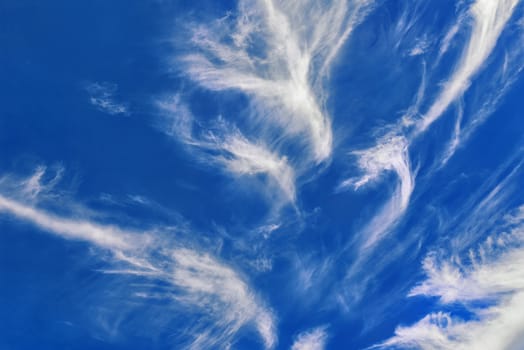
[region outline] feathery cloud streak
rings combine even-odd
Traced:
[[[493,50],[501,33],[507,22],[511,17],[516,6],[520,0],[477,0],[472,5],[470,9],[470,13],[473,20],[473,24],[470,36],[457,68],[451,77],[445,84],[441,92],[422,119],[421,119],[417,128],[417,132],[423,132],[446,111],[449,105],[464,93],[470,85],[471,78],[477,73]]]
[[[195,26],[192,42],[201,52],[183,56],[186,74],[210,90],[238,90],[248,95],[253,102],[252,116],[267,126],[278,125],[286,136],[307,135],[314,161],[318,163],[328,158],[332,151],[332,137],[331,122],[323,105],[327,96],[322,87],[332,61],[351,32],[369,10],[372,1],[349,1],[335,0],[323,3],[311,1],[294,1],[278,2],[271,0],[244,0],[239,3],[237,15],[224,18],[214,23],[211,27]],[[314,24],[310,19],[315,18]]]
[[[211,314],[216,314],[221,318],[216,320],[222,325],[208,339],[198,339],[192,346],[193,348],[204,349],[208,348],[212,345],[219,346],[229,343],[239,329],[248,323],[254,323],[258,332],[262,338],[267,349],[272,348],[276,343],[273,315],[260,304],[246,283],[242,281],[235,271],[219,262],[207,254],[201,254],[185,248],[174,250],[173,255],[175,266],[172,278],[174,285],[184,288],[185,293],[177,299],[191,305],[208,308],[212,310]]]
[[[26,206],[19,202],[10,199],[0,195],[0,212],[6,212],[11,214],[24,221],[29,221],[45,230],[52,232],[65,238],[84,240],[104,248],[121,250],[133,248],[134,242],[139,243],[144,239],[145,235],[132,235],[128,232],[123,231],[116,227],[112,226],[102,226],[86,221],[61,218],[33,208]]]
[[[469,86],[472,78],[480,69],[493,50],[506,24],[510,19],[519,0],[478,0],[471,4],[469,12],[473,22],[470,36],[456,68],[427,112],[421,119],[416,120],[417,111],[424,97],[424,92],[427,83],[424,75],[414,106],[410,108],[394,131],[385,137],[379,138],[374,147],[351,153],[359,157],[358,164],[365,173],[360,180],[349,179],[342,182],[342,188],[352,184],[355,189],[385,172],[393,171],[397,174],[399,181],[397,189],[389,200],[371,221],[365,234],[370,237],[368,242],[375,242],[378,237],[382,237],[388,230],[403,214],[408,206],[411,194],[415,186],[415,177],[410,166],[409,154],[408,150],[413,139],[425,131],[434,121],[438,119],[455,100],[463,95]],[[455,125],[453,139],[449,144],[441,160],[441,165],[445,164],[459,146],[461,141],[460,137],[462,117],[462,105]],[[455,35],[459,26],[468,23],[462,15],[458,24],[451,29],[444,39],[441,54],[446,51],[450,41]],[[493,105],[500,99],[500,93],[490,100],[490,105],[484,107],[480,114],[485,114],[493,109]],[[404,139],[404,146],[398,147],[389,141],[396,138]],[[415,125],[415,129],[410,131],[411,125]],[[521,69],[518,63],[517,72]],[[370,158],[378,160],[370,162]]]
[[[296,339],[291,348],[291,350],[324,350],[325,346],[328,336],[324,327],[319,327],[299,334]]]
[[[211,127],[201,134],[196,134],[193,130],[194,118],[187,106],[180,101],[180,97],[176,95],[170,102],[159,102],[160,108],[166,112],[167,122],[166,130],[168,134],[187,145],[200,151],[196,156],[204,163],[210,163],[218,165],[231,174],[236,176],[264,174],[269,177],[270,185],[275,185],[283,195],[286,202],[295,202],[295,172],[286,157],[279,155],[262,142],[251,142],[235,127],[230,125],[224,119],[220,118]]]
[[[462,319],[444,311],[429,314],[413,325],[398,327],[393,337],[373,348],[395,349],[399,348],[428,349],[471,349],[482,348],[505,349],[518,349],[524,342],[522,331],[524,324],[524,315],[520,311],[524,306],[524,274],[521,267],[524,262],[524,207],[522,206],[505,218],[504,223],[498,227],[498,232],[491,235],[475,249],[470,249],[466,257],[454,255],[447,259],[435,252],[430,254],[425,260],[423,266],[427,279],[411,290],[410,296],[438,297],[443,306],[462,304],[474,315],[470,318]]]
[[[362,186],[372,183],[378,180],[385,172],[392,171],[396,173],[398,177],[398,181],[395,189],[389,200],[366,226],[363,231],[366,242],[363,246],[368,247],[376,243],[400,217],[407,207],[414,187],[415,181],[411,169],[409,158],[407,141],[404,137],[388,135],[384,138],[374,147],[369,149],[353,152],[358,158],[359,167],[364,170],[364,175],[357,179],[353,178],[345,181],[341,184],[342,188],[350,186],[357,190]]]
[[[205,329],[188,329],[193,338],[188,346],[193,349],[203,349],[221,346],[232,342],[237,331],[246,326],[254,326],[267,349],[272,348],[276,342],[276,338],[273,314],[259,299],[240,275],[233,269],[212,256],[168,239],[157,231],[143,232],[124,229],[114,225],[101,224],[87,219],[71,218],[55,215],[18,200],[12,199],[0,194],[0,212],[36,226],[43,230],[63,238],[83,241],[112,253],[116,269],[108,273],[122,273],[141,276],[169,284],[171,290],[165,294],[164,299],[175,298],[175,308],[184,307],[186,311],[202,313],[201,322],[210,322]],[[29,182],[34,182],[40,172],[36,172]]]

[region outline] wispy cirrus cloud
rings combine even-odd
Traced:
[[[31,176],[22,180],[6,176],[0,177],[0,188],[8,189],[10,193],[14,193],[28,201],[35,201],[44,197],[56,195],[55,188],[62,178],[65,169],[60,165],[55,165],[50,169],[45,165],[38,165]]]
[[[4,189],[0,187],[0,214],[11,216],[19,221],[33,225],[41,230],[69,240],[83,241],[102,251],[101,259],[106,259],[108,251],[112,257],[109,263],[115,267],[104,269],[106,273],[139,276],[155,283],[167,285],[154,295],[140,292],[135,293],[142,298],[161,298],[169,302],[175,316],[178,309],[184,309],[186,317],[196,314],[199,321],[178,334],[189,349],[207,349],[232,343],[238,331],[245,327],[253,327],[259,335],[266,349],[273,348],[277,340],[274,315],[264,304],[241,275],[237,271],[209,253],[199,249],[197,244],[185,244],[168,239],[159,228],[148,230],[129,229],[115,224],[107,224],[85,217],[85,213],[73,213],[69,216],[60,215],[36,206],[31,202],[1,194]],[[43,175],[41,166],[29,179],[21,180],[21,184],[30,183],[32,188],[38,187],[37,183]],[[76,203],[73,208],[79,207]]]
[[[444,113],[451,103],[463,94],[468,88],[474,75],[481,69],[484,63],[494,49],[499,38],[506,24],[511,17],[519,0],[477,0],[471,5],[469,13],[473,21],[471,32],[467,43],[457,66],[450,78],[446,81],[442,90],[427,112],[418,123],[417,128],[417,132],[423,132]]]
[[[341,183],[340,188],[345,188],[350,186],[357,190],[363,186],[371,184],[377,181],[388,172],[394,172],[397,176],[398,180],[393,193],[389,199],[363,230],[364,247],[369,247],[375,244],[392,226],[401,216],[407,208],[412,193],[415,185],[415,179],[412,172],[409,158],[407,141],[404,137],[388,135],[380,140],[375,147],[359,151],[352,152],[358,159],[359,166],[362,170],[363,174],[360,178],[351,178]]]
[[[524,68],[524,50],[522,49],[524,41],[524,34],[521,27],[515,31],[516,37],[505,47],[504,58],[493,67],[492,77],[489,83],[483,84],[489,92],[484,92],[477,106],[472,106],[475,110],[471,119],[464,121],[464,103],[461,98],[469,88],[475,76],[479,74],[492,54],[505,28],[512,17],[520,0],[511,0],[509,1],[477,1],[472,5],[467,13],[461,14],[458,21],[450,30],[443,40],[439,57],[446,52],[452,39],[456,36],[460,28],[468,23],[467,19],[472,18],[473,22],[470,35],[458,64],[451,76],[445,83],[440,93],[424,116],[419,120],[416,133],[424,131],[435,121],[455,102],[458,106],[458,110],[455,124],[452,135],[440,160],[440,167],[444,166],[447,162],[462,145],[485,120],[492,114]]]
[[[265,175],[270,180],[265,182],[268,188],[279,189],[279,203],[295,203],[297,180],[313,166],[326,161],[330,158],[333,146],[333,135],[330,116],[325,105],[328,95],[325,87],[334,59],[356,26],[364,19],[374,3],[370,0],[333,0],[322,3],[307,1],[240,0],[236,10],[215,21],[202,23],[194,22],[188,25],[192,37],[185,41],[187,48],[186,53],[175,58],[181,74],[196,82],[201,86],[212,91],[233,91],[242,93],[248,97],[249,105],[243,116],[227,116],[214,125],[201,124],[178,94],[169,101],[160,102],[159,106],[165,111],[170,111],[170,122],[162,128],[177,139],[200,150],[197,156],[208,163],[219,164],[234,176]],[[242,117],[249,125],[248,131],[238,127],[234,120]],[[291,161],[288,156],[289,147],[299,151]],[[198,123],[201,130],[197,134],[193,128]],[[309,18],[315,18],[313,24]]]
[[[290,350],[322,350],[325,348],[328,337],[325,327],[319,327],[301,333],[297,336]]]
[[[342,182],[340,188],[352,187],[356,190],[362,185],[378,178],[382,174],[393,171],[397,174],[399,181],[396,189],[386,203],[371,220],[364,230],[366,236],[370,237],[366,242],[375,242],[377,237],[383,237],[386,232],[394,227],[395,222],[405,213],[415,186],[415,178],[409,157],[409,150],[413,142],[423,134],[449,107],[453,103],[461,98],[470,86],[472,80],[482,68],[494,49],[506,25],[512,16],[519,0],[498,0],[494,1],[478,0],[471,4],[468,12],[460,14],[456,25],[451,28],[442,40],[437,63],[449,48],[450,43],[460,30],[471,23],[471,31],[456,66],[426,113],[420,114],[420,108],[425,102],[428,83],[425,71],[413,104],[402,117],[395,126],[389,126],[390,131],[384,136],[378,137],[374,145],[370,148],[351,152],[351,155],[356,156],[359,167],[364,173],[360,179],[353,177]],[[462,143],[488,115],[492,113],[495,107],[522,69],[521,59],[523,51],[519,40],[519,45],[515,45],[508,55],[506,62],[496,73],[496,81],[500,80],[500,84],[495,84],[485,98],[485,102],[478,109],[477,116],[463,126],[463,104],[459,105],[458,117],[455,124],[451,141],[445,144],[445,151],[439,160],[442,167],[449,160]],[[399,148],[399,142],[393,142],[389,140],[404,140]]]
[[[280,157],[270,151],[263,145],[251,143],[240,134],[228,135],[221,144],[223,149],[226,152],[224,157],[219,158],[219,161],[224,164],[229,171],[235,174],[245,175],[268,174],[276,183],[284,193],[286,198],[292,203],[295,199],[294,171],[289,165],[285,157]]]
[[[524,318],[520,311],[524,305],[524,274],[521,268],[524,258],[524,206],[519,206],[505,214],[499,210],[507,205],[507,197],[514,187],[517,176],[522,175],[520,162],[513,170],[489,191],[467,218],[465,224],[459,227],[462,231],[450,237],[450,251],[446,253],[443,249],[433,251],[428,254],[423,263],[425,279],[412,288],[408,295],[412,297],[438,298],[438,310],[427,315],[413,325],[396,327],[395,336],[371,348],[396,349],[473,349],[482,348],[505,349],[519,349],[524,343],[522,333]],[[459,305],[468,312],[453,314]],[[478,237],[486,237],[478,243],[470,243],[478,241]]]
[[[193,150],[198,151],[193,154],[204,163],[219,166],[228,173],[237,177],[249,175],[266,175],[269,179],[268,188],[272,187],[276,188],[285,202],[293,203],[295,199],[295,174],[293,168],[285,156],[281,156],[262,142],[249,141],[240,130],[222,118],[218,118],[207,128],[199,133],[193,130],[195,122],[194,118],[187,106],[180,101],[180,97],[178,95],[168,101],[159,102],[159,106],[166,114],[166,118],[161,127],[178,141],[187,145]]]
[[[427,279],[411,290],[410,296],[438,297],[443,306],[462,304],[474,315],[465,319],[444,311],[429,314],[413,325],[398,327],[393,337],[373,348],[395,349],[399,348],[420,349],[473,349],[482,348],[505,349],[519,349],[524,342],[522,331],[524,324],[524,317],[520,311],[524,306],[524,275],[521,268],[524,258],[523,240],[524,236],[524,212],[522,206],[517,212],[508,218],[509,231],[489,236],[476,250],[470,250],[468,256],[464,259],[454,256],[446,260],[437,255],[431,255],[424,261],[424,269]]]
[[[62,218],[28,206],[26,206],[19,202],[0,195],[0,211],[9,213],[24,221],[28,221],[47,231],[54,233],[65,238],[88,241],[104,248],[113,249],[129,249],[133,246],[132,241],[137,241],[138,245],[145,237],[145,235],[136,235],[132,238],[129,232],[125,232],[114,226],[102,226],[94,224],[88,221],[78,220],[71,220],[66,218]]]
[[[197,349],[204,349],[216,346],[222,346],[231,342],[238,330],[250,323],[254,324],[267,349],[273,348],[276,343],[275,327],[273,314],[261,305],[248,286],[235,271],[208,255],[183,248],[174,251],[172,255],[175,267],[172,278],[173,284],[184,289],[184,293],[176,298],[187,304],[208,308],[207,312],[219,315],[217,321],[221,327],[211,332],[207,338],[198,337],[190,347]]]
[[[104,82],[94,82],[86,85],[85,89],[89,95],[89,100],[92,105],[102,112],[112,115],[125,115],[129,114],[129,106],[125,103],[118,101],[116,96],[117,90],[117,85],[112,83]]]
[[[217,21],[210,25],[193,25],[192,44],[197,51],[182,57],[183,73],[210,90],[235,90],[243,92],[251,98],[252,105],[250,117],[266,127],[278,126],[285,136],[301,141],[296,136],[305,136],[314,162],[322,162],[331,155],[333,139],[330,119],[324,106],[327,94],[323,88],[324,82],[334,58],[354,28],[369,11],[372,1],[349,1],[335,0],[324,3],[315,3],[308,1],[296,1],[278,2],[271,0],[245,0],[239,2],[238,12]],[[310,18],[316,19],[311,27]]]

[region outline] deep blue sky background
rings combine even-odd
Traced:
[[[517,76],[488,118],[477,126],[444,166],[437,168],[444,148],[451,137],[460,103],[464,106],[463,127],[480,114],[481,106],[497,90],[501,63],[520,38],[518,19],[524,9],[519,5],[492,54],[464,93],[423,136],[415,139],[408,150],[416,183],[407,211],[380,245],[370,253],[363,253],[357,239],[366,225],[392,194],[398,181],[395,173],[387,170],[378,182],[359,190],[337,190],[342,181],[360,174],[351,152],[373,146],[381,132],[397,122],[413,102],[425,70],[428,83],[421,111],[426,111],[456,66],[469,33],[467,26],[460,30],[438,65],[436,57],[443,35],[459,15],[455,1],[405,2],[381,1],[360,24],[342,48],[327,80],[327,106],[334,134],[334,149],[331,159],[322,166],[314,166],[297,179],[296,209],[287,206],[271,214],[274,194],[263,187],[267,179],[263,176],[236,178],[199,159],[175,138],[166,135],[157,102],[179,92],[202,125],[220,115],[247,130],[250,124],[243,115],[250,108],[249,99],[239,91],[209,91],[187,77],[176,57],[191,51],[182,42],[190,22],[206,23],[236,9],[235,1],[57,1],[4,0],[0,2],[0,170],[4,195],[8,177],[28,178],[39,165],[48,167],[43,182],[49,181],[63,168],[62,179],[52,190],[61,200],[48,199],[34,206],[59,215],[78,217],[75,206],[64,206],[62,198],[80,205],[94,221],[141,229],[182,227],[183,235],[175,229],[165,234],[211,251],[242,276],[277,316],[278,349],[289,349],[299,333],[323,325],[328,333],[327,349],[362,349],[390,338],[399,324],[410,325],[441,307],[436,298],[406,297],[410,290],[425,277],[420,265],[430,251],[453,248],[452,237],[460,234],[472,207],[520,165],[524,131],[522,100],[523,80]],[[145,278],[101,272],[112,267],[111,255],[87,242],[63,239],[7,214],[0,216],[0,349],[178,349],[188,345],[179,341],[179,331],[198,322],[201,313],[172,307],[172,301],[135,298],[134,286],[147,283]],[[127,112],[113,114],[91,102],[93,83],[109,87],[112,102],[125,106]],[[519,206],[524,189],[514,185],[492,215],[502,220],[506,212]],[[234,338],[233,348],[248,349],[262,347],[254,330],[243,326]],[[443,308],[467,320],[472,317],[466,307],[457,304]],[[426,34],[429,47],[420,55],[407,54]],[[278,222],[280,226],[268,239],[261,238],[260,227]],[[401,36],[395,29],[405,18],[415,18],[414,25]],[[258,257],[271,260],[271,269],[261,272],[252,267]],[[483,241],[490,232],[480,232],[469,244]],[[302,276],[311,275],[311,287],[301,287]],[[522,184],[522,173],[510,178],[513,184]],[[287,147],[289,159],[294,159],[293,147]],[[255,126],[247,134],[258,135]]]

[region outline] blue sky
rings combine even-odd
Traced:
[[[439,0],[425,1],[359,0],[117,1],[5,0],[0,3],[0,97],[0,349],[22,349],[521,349],[524,345],[524,203],[524,130],[522,101],[524,57],[524,6],[520,0]]]

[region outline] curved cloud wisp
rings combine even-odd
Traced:
[[[470,13],[473,20],[473,27],[468,41],[457,68],[451,77],[445,84],[443,89],[426,114],[420,121],[417,127],[417,132],[419,133],[424,131],[444,113],[451,103],[463,94],[469,86],[471,78],[478,72],[495,47],[496,43],[506,24],[511,17],[516,6],[520,0],[478,0],[470,7]]]
[[[414,140],[430,127],[448,109],[450,105],[464,94],[470,85],[471,80],[479,71],[494,49],[501,34],[520,0],[477,0],[469,7],[469,13],[472,19],[472,26],[470,35],[455,70],[447,81],[435,100],[431,104],[426,114],[420,119],[416,119],[417,112],[422,102],[427,82],[424,74],[422,78],[422,83],[416,97],[415,103],[398,125],[394,127],[393,136],[388,135],[379,139],[374,147],[352,153],[359,157],[358,164],[365,173],[359,182],[352,179],[343,181],[342,187],[352,186],[356,189],[363,184],[383,173],[393,171],[397,174],[399,181],[398,187],[389,200],[368,225],[372,230],[365,230],[366,236],[370,236],[368,242],[374,242],[386,232],[405,212],[415,185],[415,177],[410,166],[408,150]],[[441,166],[446,163],[460,145],[461,140],[462,106],[460,106],[458,119],[455,125],[453,137],[446,150],[441,160]],[[445,36],[441,49],[441,55],[446,51],[450,41],[455,35],[459,26],[467,24],[465,16],[461,16],[458,24]],[[489,106],[483,106],[479,114],[484,115],[492,111],[494,105],[500,99],[501,93],[496,93],[489,100]],[[391,147],[389,139],[405,139],[403,147]],[[468,132],[480,121],[480,117],[472,122]],[[517,62],[515,71],[521,71],[521,64]],[[508,83],[504,83],[503,93],[507,90]],[[384,153],[388,149],[392,150]]]
[[[283,196],[282,201],[289,203],[294,203],[296,197],[295,180],[295,173],[287,158],[278,154],[262,142],[255,143],[249,140],[235,127],[230,125],[220,117],[212,127],[202,134],[196,136],[193,128],[194,118],[187,106],[181,103],[178,95],[172,101],[159,103],[160,107],[166,114],[168,124],[165,128],[168,134],[197,151],[194,155],[203,163],[217,165],[234,176],[254,175],[266,175],[269,179],[268,188],[276,187]]]
[[[11,214],[24,221],[29,221],[45,230],[52,232],[65,238],[83,240],[104,248],[119,250],[128,249],[132,248],[135,242],[143,240],[143,236],[133,235],[118,228],[113,226],[101,226],[88,221],[74,220],[58,217],[41,211],[0,195],[0,212],[6,212]]]
[[[199,253],[187,248],[176,249],[172,254],[175,267],[171,279],[174,285],[184,289],[184,294],[176,299],[186,304],[204,307],[219,317],[218,321],[220,326],[207,337],[198,337],[191,347],[197,349],[204,349],[229,343],[238,331],[247,324],[253,323],[264,342],[266,349],[271,349],[276,343],[273,315],[260,304],[247,284],[240,278],[236,272],[229,267],[224,265],[209,255]]]
[[[290,350],[323,350],[325,347],[327,341],[328,335],[324,327],[320,327],[304,332],[300,333],[296,338]]]
[[[342,188],[350,186],[357,190],[361,187],[374,182],[381,178],[386,172],[394,172],[398,177],[396,188],[390,198],[386,203],[366,226],[363,230],[365,241],[364,247],[368,247],[372,246],[383,237],[391,227],[401,216],[407,208],[414,188],[415,182],[414,175],[412,174],[407,145],[407,141],[404,137],[396,136],[387,136],[380,141],[375,147],[369,149],[353,152],[358,158],[359,167],[364,171],[364,175],[357,179],[352,178],[345,181],[341,184]]]
[[[454,255],[447,259],[436,253],[432,253],[425,259],[423,267],[427,278],[411,290],[409,296],[437,297],[443,307],[461,304],[473,314],[469,317],[464,319],[443,311],[431,313],[413,325],[398,327],[393,337],[372,348],[389,349],[407,348],[422,349],[478,349],[482,348],[499,349],[516,349],[524,343],[522,332],[524,325],[524,316],[521,311],[524,306],[524,274],[521,267],[524,262],[524,205],[505,217],[505,221],[498,228],[498,232],[490,236],[475,249],[470,249],[466,257]]]
[[[209,349],[233,342],[237,332],[244,327],[254,327],[262,340],[266,349],[272,349],[276,343],[275,320],[273,314],[258,298],[244,279],[234,269],[208,254],[169,240],[160,234],[127,230],[114,225],[101,224],[88,219],[71,218],[55,215],[18,200],[6,197],[0,194],[0,214],[9,215],[62,238],[83,241],[111,253],[115,269],[104,271],[107,273],[126,274],[143,277],[169,286],[164,294],[150,296],[146,293],[137,293],[142,298],[160,298],[174,301],[174,308],[184,308],[190,317],[191,313],[199,315],[197,323],[185,332],[189,338],[188,349]],[[33,187],[40,171],[38,168],[36,175],[32,176],[30,182]],[[27,186],[27,181],[21,181]]]
[[[309,1],[294,1],[278,2],[271,0],[243,0],[238,7],[238,13],[232,18],[226,17],[216,22],[213,27],[195,26],[192,42],[201,52],[183,56],[186,74],[206,88],[213,90],[238,90],[249,96],[253,105],[253,115],[267,127],[277,124],[286,136],[306,135],[313,159],[317,164],[331,156],[333,139],[330,119],[323,105],[327,96],[322,86],[333,59],[355,26],[366,13],[371,1],[349,1],[335,0],[324,3]],[[315,18],[314,26],[306,26],[311,18]]]

